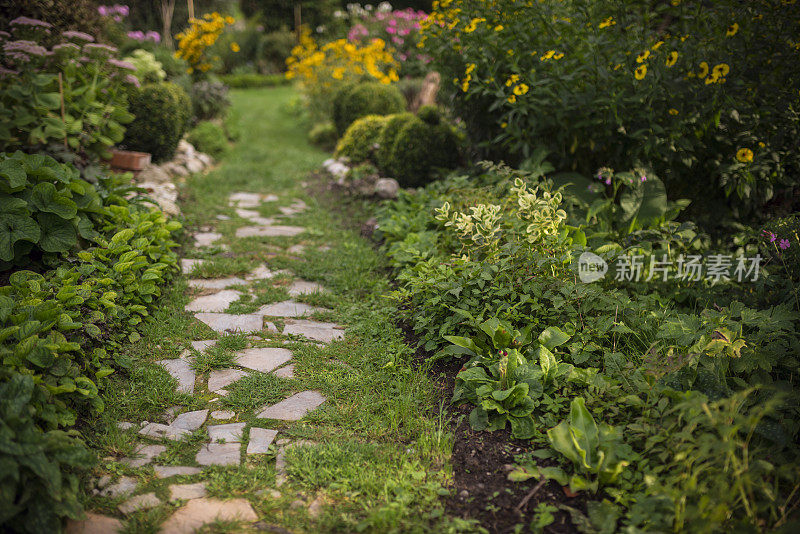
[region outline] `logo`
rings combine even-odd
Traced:
[[[602,279],[608,271],[608,264],[603,258],[591,252],[583,252],[579,258],[578,265],[578,274],[581,281],[585,283],[590,283]]]

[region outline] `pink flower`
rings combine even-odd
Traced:
[[[69,30],[62,33],[62,36],[71,39],[88,42],[92,42],[95,40],[94,37],[86,33],[78,31]]]
[[[768,237],[770,242],[775,242],[776,238],[776,234],[775,234],[772,232],[765,230],[763,232],[766,237]]]
[[[395,34],[396,32],[397,31],[395,27],[391,26],[387,26],[385,30],[386,30],[387,33],[391,34]]]
[[[119,60],[113,58],[107,60],[108,64],[121,69],[126,70],[132,71],[136,71],[136,67],[132,64],[128,62]]]
[[[647,179],[645,175],[642,175],[641,178],[641,182],[645,182]]]
[[[19,25],[36,27],[49,28],[53,25],[44,21],[27,17],[21,16],[10,21],[9,25]]]
[[[155,31],[148,31],[146,35],[147,39],[151,40],[156,43],[160,43],[161,39],[160,33]]]
[[[137,77],[131,74],[129,74],[125,76],[125,81],[130,84],[135,86],[136,88],[140,87],[140,83]]]
[[[400,45],[404,44],[404,39],[401,39],[403,38],[397,36],[393,36],[392,39],[392,40],[396,45]]]
[[[790,248],[790,243],[788,239],[781,239],[779,243],[779,247],[783,250]]]
[[[107,16],[109,13],[108,9],[106,6],[102,5],[98,7],[98,13],[102,16]]]

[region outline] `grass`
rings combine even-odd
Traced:
[[[203,257],[211,261],[192,270],[191,277],[241,276],[259,265],[291,273],[250,284],[249,291],[227,311],[242,314],[288,297],[286,290],[294,277],[322,283],[330,292],[300,296],[295,299],[331,310],[313,317],[346,325],[346,338],[323,346],[264,331],[257,336],[219,336],[182,310],[190,296],[183,276],[162,298],[156,315],[142,330],[142,340],[123,348],[123,355],[131,361],[130,370],[112,379],[104,397],[108,409],[85,430],[88,440],[106,460],[96,468],[96,476],[109,472],[134,473],[113,459],[129,454],[136,441],[136,430],[118,431],[116,421],[158,421],[168,407],[231,409],[238,415],[230,421],[279,430],[279,439],[306,439],[320,445],[287,454],[289,480],[279,488],[275,486],[275,455],[245,456],[241,466],[212,467],[195,477],[182,477],[181,482],[205,481],[211,497],[249,499],[262,522],[300,532],[430,532],[471,530],[473,525],[445,516],[439,498],[452,477],[448,461],[452,445],[448,422],[426,369],[410,365],[413,352],[394,323],[398,311],[386,296],[389,292],[384,257],[362,238],[354,221],[368,216],[356,202],[341,207],[308,194],[303,184],[328,155],[308,144],[304,126],[286,110],[295,93],[289,87],[233,92],[233,113],[242,136],[220,165],[209,174],[190,176],[180,193],[187,229],[212,226],[230,248],[195,253],[187,236],[186,257]],[[264,217],[275,216],[279,208],[301,198],[310,208],[303,213],[281,219],[277,223],[304,226],[308,231],[295,237],[234,239],[236,228],[250,224],[228,205],[227,197],[236,190],[276,195],[281,199],[258,210]],[[218,398],[201,388],[211,370],[232,366],[235,352],[245,347],[285,347],[293,351],[294,380],[255,372],[226,388],[229,396]],[[175,382],[155,361],[178,357],[192,340],[217,339],[217,345],[196,356],[196,396],[175,394]],[[318,409],[297,422],[257,420],[259,408],[307,389],[319,390],[328,400]],[[208,435],[202,427],[186,442],[170,443],[157,462],[172,465],[195,465],[194,455]],[[155,532],[176,506],[166,503],[153,510],[131,514],[127,532]],[[135,471],[149,490],[166,499],[168,481],[155,479],[149,467]],[[112,513],[118,501],[86,497],[88,508]],[[317,497],[324,506],[318,518],[309,517],[306,506]],[[221,524],[207,528],[209,532],[237,531],[238,526]],[[306,245],[303,253],[290,254],[284,249],[295,244]],[[264,494],[278,489],[280,496]],[[271,319],[280,327],[283,319]],[[300,499],[304,506],[291,505]]]

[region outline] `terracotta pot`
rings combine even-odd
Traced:
[[[151,153],[146,153],[113,149],[112,152],[112,158],[110,163],[113,168],[132,171],[140,171],[150,164],[151,160]]]

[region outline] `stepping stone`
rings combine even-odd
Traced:
[[[290,364],[277,370],[273,373],[276,377],[287,379],[295,379],[294,372],[294,364]]]
[[[302,320],[296,320],[284,327],[283,334],[287,335],[291,334],[304,336],[311,340],[327,343],[339,339],[343,339],[344,333],[340,326],[334,323],[330,323]]]
[[[200,468],[187,466],[153,466],[156,477],[160,479],[167,478],[174,476],[186,476],[199,474],[202,472]]]
[[[162,445],[138,445],[134,450],[134,457],[128,458],[124,458],[120,461],[133,468],[138,468],[148,464],[156,457],[166,451],[166,447]]]
[[[117,428],[121,430],[126,430],[130,429],[134,427],[133,423],[127,422],[118,422],[117,424]]]
[[[291,246],[286,251],[290,254],[302,254],[305,250],[306,249],[305,245],[299,244]]]
[[[204,247],[209,246],[223,237],[221,234],[214,232],[199,232],[194,234],[195,244],[196,247]]]
[[[247,208],[258,207],[262,201],[262,196],[256,193],[238,192],[230,195],[229,200],[229,206],[234,207]]]
[[[196,259],[184,258],[180,260],[181,264],[181,269],[183,274],[189,274],[193,269],[197,265],[201,265],[207,261],[203,259]]]
[[[206,497],[207,493],[205,483],[201,482],[191,484],[177,484],[169,486],[170,494],[170,501],[196,499]]]
[[[228,410],[219,410],[211,413],[211,417],[218,420],[225,420],[233,418],[236,415],[235,412]]]
[[[241,296],[240,291],[230,290],[224,290],[214,294],[198,297],[185,306],[185,311],[196,312],[222,312],[226,310],[230,304],[237,301]]]
[[[236,212],[239,217],[246,219],[255,224],[260,225],[271,225],[276,221],[272,218],[266,218],[261,216],[259,212],[252,210],[240,209],[236,209]]]
[[[161,504],[161,502],[155,495],[155,493],[148,493],[133,497],[117,507],[122,513],[127,514],[140,510],[144,510],[153,508]]]
[[[190,431],[158,423],[147,423],[139,432],[139,434],[156,439],[166,438],[175,441],[181,440],[187,436],[192,435]]]
[[[203,446],[197,454],[196,459],[197,463],[204,466],[213,465],[238,465],[240,461],[240,443],[210,443]]]
[[[218,279],[192,279],[188,281],[188,286],[193,288],[206,289],[224,289],[232,286],[241,285],[246,285],[248,281],[237,277],[228,277],[230,278]]]
[[[275,466],[276,472],[276,485],[280,486],[287,481],[286,470],[286,461],[285,459],[286,451],[291,448],[301,446],[312,446],[316,443],[306,440],[301,440],[289,443],[284,443],[288,440],[279,440],[278,444],[281,445],[281,442],[284,442],[282,447],[278,451],[276,455],[276,462]]]
[[[197,532],[205,525],[216,522],[229,521],[256,522],[258,517],[249,502],[245,499],[234,499],[225,501],[209,498],[200,498],[189,501],[161,525],[160,534],[191,534]]]
[[[115,518],[87,512],[87,518],[83,520],[68,520],[65,531],[66,534],[116,534],[122,531],[124,527],[123,523],[119,520]]]
[[[216,217],[218,220],[227,221],[231,219],[229,216],[220,214],[221,215],[217,215]]]
[[[220,442],[231,443],[240,443],[246,424],[244,423],[227,423],[229,424],[213,425],[207,427],[210,439],[212,443]]]
[[[178,383],[177,392],[192,394],[194,389],[196,375],[195,371],[191,368],[191,362],[186,359],[180,358],[177,359],[163,360],[156,362],[165,368],[167,372],[177,380]]]
[[[288,294],[293,297],[295,297],[303,294],[318,293],[316,292],[322,293],[327,292],[326,288],[315,282],[299,280],[292,283],[288,290]]]
[[[262,266],[257,267],[247,275],[246,274],[245,279],[249,281],[256,280],[261,280],[270,279],[278,273],[272,271],[267,267],[262,265]]]
[[[202,352],[209,348],[213,346],[217,343],[217,340],[201,340],[197,341],[191,341],[191,345],[194,350],[198,352]]]
[[[244,314],[236,315],[221,313],[200,312],[195,314],[196,318],[207,325],[213,330],[221,333],[229,331],[247,333],[261,331],[263,327],[263,322],[262,315],[252,314]]]
[[[209,391],[216,392],[218,393],[231,384],[248,375],[250,373],[236,369],[226,369],[222,370],[210,371],[208,382],[208,387]]]
[[[205,409],[203,410],[191,411],[180,414],[171,424],[172,427],[190,431],[196,430],[202,426],[207,417],[209,410]]]
[[[254,427],[251,427],[250,432],[250,437],[247,449],[247,454],[261,454],[268,453],[270,445],[278,434],[278,430],[273,430]]]
[[[131,477],[121,477],[117,482],[104,488],[100,493],[103,496],[115,498],[124,496],[133,493],[138,484],[137,480]]]
[[[272,406],[267,407],[260,412],[257,416],[259,418],[294,421],[298,420],[325,402],[326,398],[317,391],[310,390],[298,393]]]
[[[308,514],[310,518],[315,519],[319,517],[322,511],[323,503],[321,497],[316,497],[308,507]]]
[[[326,252],[331,250],[331,247],[327,245],[322,245],[318,247],[317,250],[321,252]]]
[[[234,361],[237,365],[262,372],[267,373],[288,362],[292,357],[292,353],[290,350],[281,348],[250,348],[238,352]]]
[[[257,311],[259,315],[278,317],[297,317],[312,313],[330,311],[326,309],[316,307],[290,300],[285,301],[264,306]]]
[[[274,226],[268,225],[262,226],[247,226],[238,228],[235,234],[237,238],[256,237],[290,237],[295,236],[306,231],[306,229],[302,227],[292,226],[286,226],[276,225]]]

